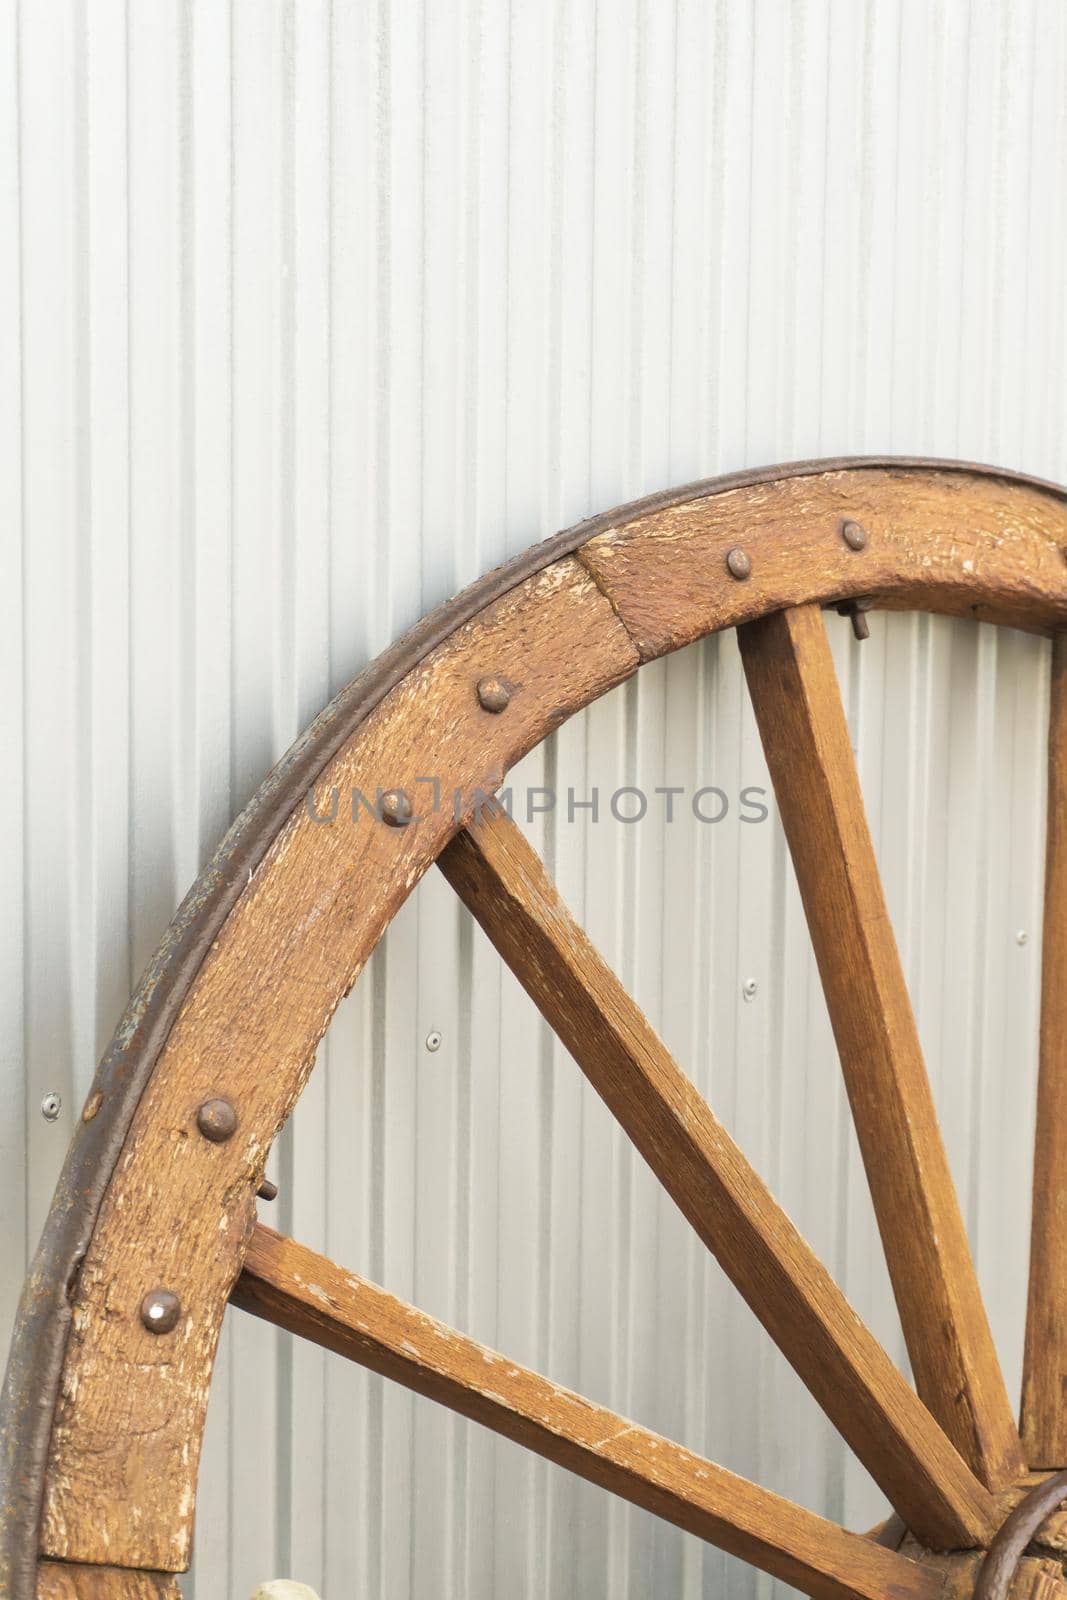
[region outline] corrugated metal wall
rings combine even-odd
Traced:
[[[328,695],[426,609],[512,551],[588,513],[655,488],[751,463],[867,450],[968,456],[1067,478],[1067,9],[1057,0],[675,0],[173,1],[4,0],[0,8],[0,347],[3,976],[0,1150],[5,1299],[10,1306],[96,1057],[185,887],[268,767]],[[880,1519],[884,1505],[449,896],[432,878],[406,909],[331,1029],[320,1068],[275,1156],[280,1225],[523,1360],[854,1527]],[[767,781],[731,638],[662,661],[565,730],[525,766],[529,782],[592,787],[719,784],[736,802],[723,823],[539,819],[532,829],[576,911],[894,1354],[902,1349],[780,828],[737,821],[739,788]],[[1013,1390],[1019,1378],[1038,973],[1047,646],[928,618],[876,618],[864,647],[831,624],[883,867],[984,1287]],[[218,1366],[202,1480],[194,1595],[214,1600],[286,1573],[340,1597],[750,1595],[773,1587],[718,1554],[423,1403],[235,1315]],[[47,1090],[64,1098],[55,1124],[38,1109]]]

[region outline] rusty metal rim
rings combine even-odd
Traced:
[[[219,929],[289,813],[343,743],[395,685],[453,631],[512,588],[606,530],[666,508],[745,487],[788,478],[867,469],[964,473],[1030,486],[1067,500],[1067,489],[1049,481],[982,464],[914,457],[848,457],[804,461],[743,471],[660,492],[586,520],[547,539],[489,573],[424,618],[335,696],[281,759],[225,835],[214,856],[187,894],[142,978],[97,1069],[87,1105],[96,1108],[76,1129],[20,1302],[0,1402],[0,1595],[9,1600],[34,1600],[40,1516],[53,1413],[71,1321],[70,1301],[104,1194],[138,1104],[185,995]]]

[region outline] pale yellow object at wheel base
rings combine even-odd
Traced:
[[[254,1592],[250,1600],[320,1600],[311,1588],[304,1584],[290,1580],[281,1579],[264,1582]]]

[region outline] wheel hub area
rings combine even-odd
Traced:
[[[997,1530],[988,1547],[945,1554],[927,1550],[908,1532],[899,1547],[900,1553],[937,1572],[944,1581],[943,1600],[1067,1600],[1067,1472],[1031,1471],[997,1497]]]

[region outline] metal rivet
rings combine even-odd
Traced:
[[[196,1119],[198,1129],[205,1138],[214,1143],[222,1143],[231,1138],[238,1126],[237,1114],[232,1104],[227,1099],[215,1098],[204,1103],[198,1108]]]
[[[477,686],[477,695],[482,708],[491,713],[499,713],[505,710],[511,698],[511,688],[500,678],[491,676],[481,679]]]
[[[1016,935],[1016,941],[1019,946],[1024,946],[1028,943],[1029,937],[1027,930],[1019,930]]]
[[[726,567],[732,577],[740,582],[746,580],[751,576],[752,566],[751,559],[747,552],[740,548],[733,548],[728,553],[726,559]]]
[[[90,1123],[98,1112],[103,1101],[103,1092],[96,1091],[88,1098],[82,1113],[82,1123]]]
[[[179,1319],[181,1312],[180,1301],[174,1293],[165,1289],[156,1289],[145,1295],[141,1303],[140,1314],[143,1325],[149,1332],[159,1335],[172,1331]]]
[[[257,1189],[257,1197],[266,1201],[273,1201],[278,1196],[278,1187],[271,1180],[264,1178]]]
[[[841,532],[843,540],[850,549],[857,552],[863,550],[868,542],[868,534],[862,525],[851,519],[842,523]]]
[[[756,997],[758,987],[757,982],[754,978],[749,978],[743,981],[742,990],[743,997],[747,1002],[752,1000]]]
[[[391,790],[384,793],[381,800],[381,812],[382,820],[391,827],[405,827],[410,821],[413,813],[411,803],[402,790]]]
[[[440,1049],[442,1042],[442,1035],[440,1031],[436,1030],[432,1030],[427,1036],[425,1042],[426,1049],[431,1052],[435,1052]]]
[[[57,1120],[62,1108],[62,1098],[57,1092],[49,1091],[43,1096],[40,1104],[41,1114],[46,1121],[53,1122]]]

